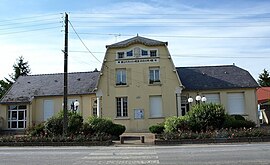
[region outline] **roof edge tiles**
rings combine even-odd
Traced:
[[[168,44],[168,42],[164,42],[160,41],[147,38],[143,37],[137,35],[137,36],[120,42],[113,44],[110,45],[106,45],[106,48],[122,48],[127,47],[133,44],[142,44],[146,46],[167,46]]]
[[[218,66],[206,66],[184,67],[178,67],[176,68],[181,81],[185,87],[185,90],[193,91],[194,90],[209,90],[230,89],[234,89],[255,88],[259,87],[259,86],[252,76],[251,76],[249,72],[245,70],[234,65],[220,65]]]

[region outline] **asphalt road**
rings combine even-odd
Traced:
[[[210,165],[218,164],[227,165],[266,165],[270,164],[270,143],[255,143],[251,144],[246,144],[198,145],[165,146],[139,146],[127,145],[103,147],[0,147],[0,165],[76,165],[96,165],[100,164],[104,165],[108,164],[117,165],[129,165],[146,164],[177,165],[181,164],[186,165],[201,165],[205,164]]]

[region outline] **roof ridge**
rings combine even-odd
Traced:
[[[213,67],[232,67],[233,66],[238,67],[238,66],[231,64],[233,65],[213,65],[199,66],[192,66],[178,67],[175,68],[200,68]]]
[[[65,73],[46,73],[44,74],[38,74],[28,75],[24,75],[21,77],[33,76],[37,76],[52,75],[60,75]],[[101,72],[99,71],[86,71],[82,72],[70,72],[67,74],[71,74],[84,73],[90,73]]]
[[[109,45],[106,45],[106,48],[120,48],[130,46],[130,45],[138,43],[143,44],[147,46],[155,46],[168,45],[168,42],[165,42],[157,40],[144,37],[137,35],[135,37],[129,38],[122,41],[117,42]]]

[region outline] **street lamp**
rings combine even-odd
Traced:
[[[200,95],[197,95],[195,99],[196,100],[196,104],[199,104],[201,100],[202,99]]]
[[[74,103],[74,110],[77,111],[80,104],[78,100],[77,99]]]
[[[201,99],[201,100],[204,104],[207,100],[207,99],[204,95]]]
[[[188,98],[188,102],[190,105],[193,101],[193,98],[191,97]]]

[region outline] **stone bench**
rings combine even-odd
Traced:
[[[144,144],[144,138],[145,140],[144,136],[140,135],[136,136],[137,135],[121,135],[120,138],[120,143],[123,144],[124,144],[124,141],[127,140],[140,140],[142,144],[143,142]]]

